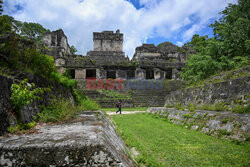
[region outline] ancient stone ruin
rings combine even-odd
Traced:
[[[186,58],[188,53],[191,52],[190,49],[182,47],[182,48],[176,46],[170,43],[165,43],[157,47],[153,44],[144,44],[135,49],[135,53],[132,60],[130,61],[123,51],[123,34],[118,30],[114,33],[113,31],[93,32],[93,46],[94,50],[88,52],[86,56],[78,55],[74,55],[70,52],[70,48],[67,42],[67,38],[61,29],[56,31],[51,32],[44,35],[43,40],[44,44],[49,48],[46,52],[48,54],[54,56],[56,65],[58,70],[63,73],[67,68],[70,72],[70,75],[75,79],[79,81],[90,78],[103,79],[111,78],[112,79],[178,79],[177,73],[184,67]]]

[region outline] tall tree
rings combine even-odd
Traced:
[[[213,28],[214,34],[216,39],[223,42],[223,47],[222,47],[227,55],[224,55],[231,58],[237,56],[249,56],[250,46],[250,11],[249,13],[250,5],[250,0],[238,0],[238,4],[231,4],[227,7],[220,14],[223,16],[217,21],[214,22],[216,23],[209,25]]]

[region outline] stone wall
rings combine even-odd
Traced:
[[[128,97],[126,98],[118,98],[99,93],[98,90],[92,89],[94,90],[86,90],[86,81],[81,81],[80,86],[79,84],[79,89],[84,89],[85,94],[90,98],[96,101],[100,104],[101,107],[106,108],[114,108],[116,105],[117,100],[121,100],[122,102],[123,107],[150,107],[154,106],[156,107],[160,107],[164,106],[165,100],[166,95],[170,93],[172,91],[174,91],[183,87],[184,85],[182,81],[179,81],[171,80],[167,82],[163,83],[163,85],[159,85],[153,84],[156,86],[152,88],[147,84],[145,85],[146,80],[137,80],[133,85],[131,81],[128,84],[128,80],[124,80],[123,84],[122,85],[122,89],[116,90],[118,89],[113,89],[110,91],[114,91],[124,95],[124,97]],[[159,81],[160,84],[163,81]]]
[[[65,124],[40,126],[35,129],[38,133],[22,135],[18,135],[0,138],[0,166],[25,166],[29,167],[36,166],[87,166],[92,167],[97,166],[124,167],[131,167],[135,166],[132,160],[129,159],[127,153],[129,151],[122,140],[116,133],[115,129],[109,118],[105,117],[102,112],[84,112],[78,116],[77,120]]]
[[[229,112],[224,112],[206,111],[196,110],[192,112],[187,110],[181,111],[173,108],[157,107],[152,107],[147,110],[148,113],[156,114],[166,118],[170,121],[175,124],[180,124],[184,126],[193,130],[198,130],[209,135],[221,137],[233,140],[244,141],[249,141],[250,133],[250,121],[249,123],[250,114],[237,114]]]
[[[207,84],[208,85],[198,87],[182,89],[172,92],[168,95],[166,97],[166,104],[170,104],[175,105],[176,103],[180,103],[183,105],[187,105],[188,103],[201,104],[199,105],[206,104],[213,104],[219,102],[224,102],[228,104],[230,107],[230,105],[235,103],[235,101],[239,100],[243,102],[249,102],[250,79],[250,75],[247,76],[228,80],[222,82]]]
[[[27,123],[33,121],[33,117],[36,116],[37,113],[41,112],[41,105],[48,105],[52,95],[56,97],[61,97],[69,99],[73,103],[74,103],[74,99],[70,89],[66,89],[61,85],[50,81],[38,75],[15,71],[15,75],[11,76],[4,76],[0,75],[1,84],[0,85],[0,121],[1,119],[0,126],[0,135],[2,135],[6,132],[8,127],[16,123],[16,116],[14,108],[11,104],[10,99],[11,93],[10,88],[13,83],[18,83],[22,80],[24,79],[28,79],[29,83],[33,83],[38,87],[45,88],[52,87],[52,88],[51,92],[46,92],[41,96],[43,100],[41,101],[35,101],[31,104],[27,106],[24,107],[21,111],[21,122],[23,123]]]
[[[93,45],[94,51],[108,51],[123,52],[123,33],[122,35],[118,29],[114,34],[113,31],[104,31],[100,33],[96,32],[93,33],[93,37],[94,47]]]

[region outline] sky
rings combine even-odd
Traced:
[[[237,0],[4,0],[3,8],[4,14],[8,14],[18,20],[22,21],[39,23],[46,28],[52,31],[62,28],[68,39],[69,45],[74,45],[77,49],[79,54],[85,55],[88,51],[93,50],[93,32],[101,32],[107,30],[115,32],[118,28],[124,35],[124,41],[123,46],[125,54],[132,58],[136,48],[144,43],[152,43],[156,45],[160,43],[168,41],[180,46],[189,41],[194,34],[213,36],[213,32],[209,25],[222,16],[218,14],[227,7],[229,3],[237,3]]]

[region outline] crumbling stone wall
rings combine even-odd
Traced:
[[[247,76],[243,77],[242,77],[221,82],[208,84],[204,86],[202,86],[191,88],[182,89],[175,91],[171,92],[170,94],[166,96],[166,104],[170,104],[175,105],[176,103],[180,103],[185,106],[189,103],[200,104],[198,105],[207,104],[213,104],[219,102],[226,102],[230,107],[230,105],[235,103],[235,101],[240,100],[243,102],[249,101],[249,96],[250,84],[249,86],[250,79],[250,75]]]
[[[113,31],[104,31],[100,33],[99,32],[95,32],[93,33],[93,37],[94,47],[93,45],[94,51],[108,51],[123,52],[123,33],[122,35],[118,29],[114,34]]]
[[[249,123],[250,114],[239,114],[228,112],[205,111],[197,110],[191,112],[187,110],[182,111],[172,108],[156,107],[152,107],[147,110],[148,113],[156,114],[169,119],[172,123],[176,124],[180,124],[185,126],[193,130],[198,130],[209,135],[222,137],[227,138],[233,140],[244,141],[249,140],[250,134],[250,121]]]

